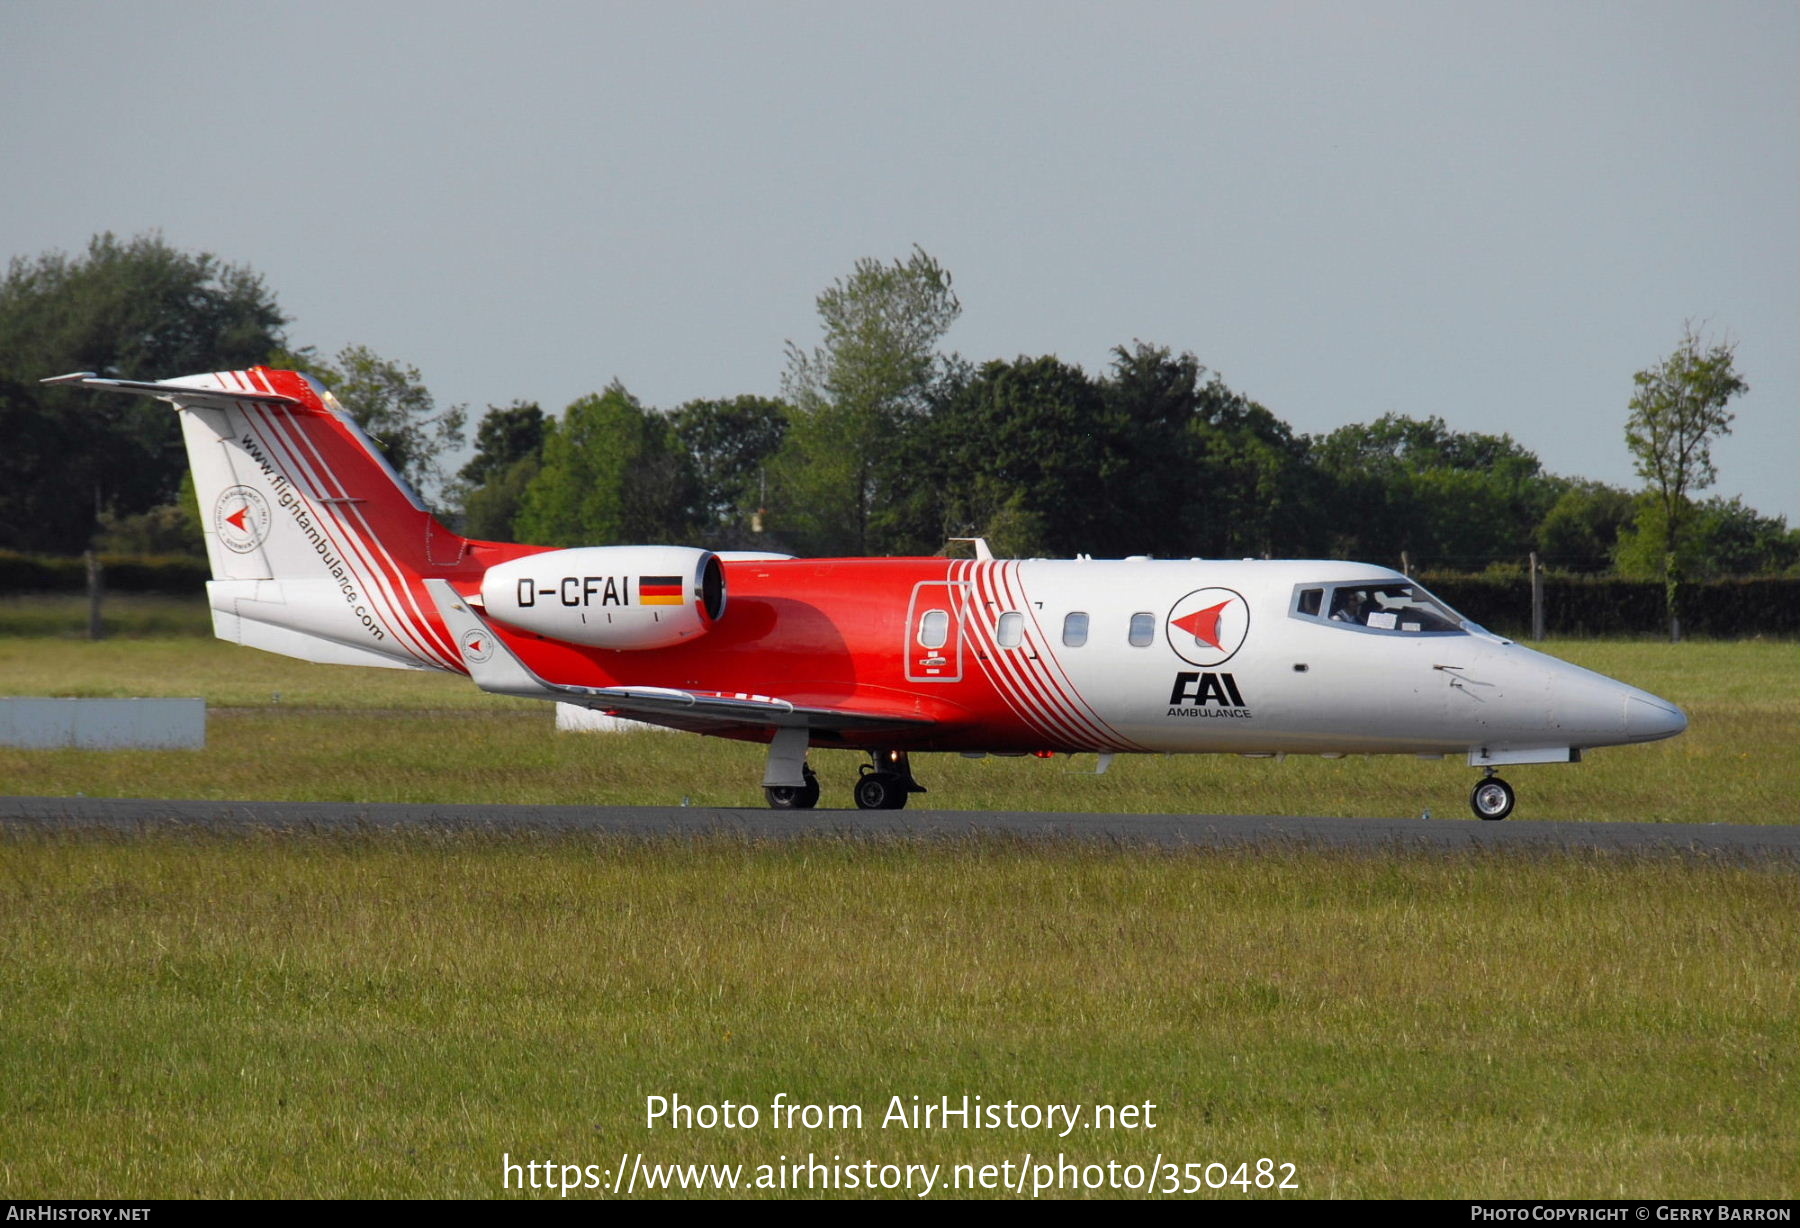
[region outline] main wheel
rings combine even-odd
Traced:
[[[884,772],[869,772],[859,777],[852,793],[857,807],[866,810],[896,810],[904,807],[907,799],[907,791],[904,779],[900,775]]]
[[[1503,820],[1512,812],[1516,799],[1513,787],[1501,778],[1495,776],[1483,779],[1475,785],[1470,798],[1470,804],[1477,818],[1484,820]]]
[[[803,766],[804,783],[800,786],[763,786],[769,808],[780,809],[810,809],[816,807],[821,791],[817,778],[810,766]]]

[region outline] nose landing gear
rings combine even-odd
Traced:
[[[1474,786],[1470,798],[1471,808],[1478,819],[1496,821],[1505,819],[1513,810],[1517,797],[1512,786],[1496,775],[1492,767],[1486,769],[1486,776]]]
[[[907,752],[902,751],[871,751],[872,763],[862,766],[860,776],[853,789],[854,800],[860,810],[896,810],[905,807],[909,794],[926,792],[912,776]]]

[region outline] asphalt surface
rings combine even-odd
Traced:
[[[0,824],[12,829],[97,829],[128,833],[187,828],[219,832],[259,830],[456,830],[589,832],[634,835],[695,835],[725,833],[754,838],[787,838],[816,835],[885,838],[944,838],[977,835],[1038,839],[1073,839],[1106,844],[1211,848],[1276,845],[1371,851],[1398,849],[1517,849],[1689,854],[1800,861],[1800,825],[1770,825],[1436,819],[1326,818],[1212,815],[1166,815],[918,810],[901,811],[722,809],[668,807],[230,802],[142,799],[0,797]]]

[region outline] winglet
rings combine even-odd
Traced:
[[[459,596],[447,580],[429,577],[424,582],[473,681],[484,691],[533,698],[543,698],[561,689],[549,686],[529,669],[492,630],[488,623]]]

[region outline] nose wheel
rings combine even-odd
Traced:
[[[891,773],[872,771],[859,777],[854,788],[853,795],[857,808],[865,810],[890,810],[904,808],[907,794],[899,778]]]
[[[871,763],[862,766],[861,773],[853,789],[853,797],[857,808],[865,810],[898,810],[906,805],[909,794],[925,791],[912,776],[908,754],[903,751],[871,751]]]
[[[1496,821],[1505,819],[1513,810],[1516,800],[1516,795],[1513,786],[1491,773],[1475,785],[1470,798],[1471,808],[1478,819]]]

